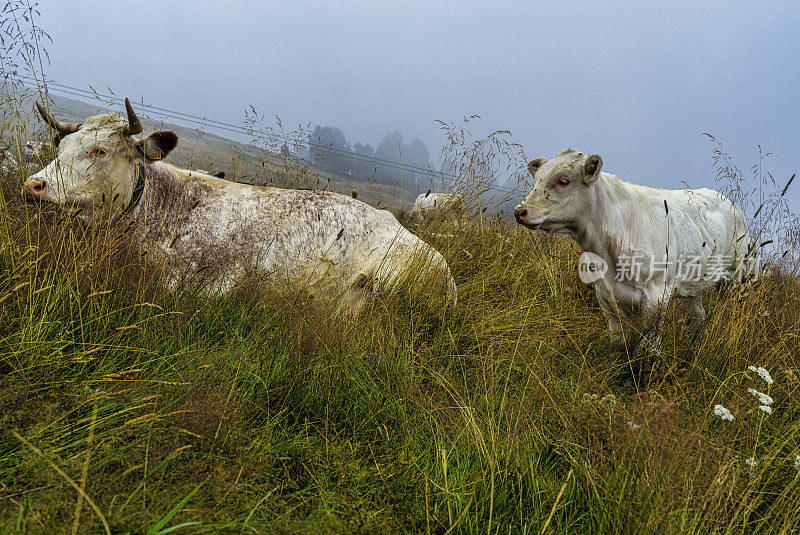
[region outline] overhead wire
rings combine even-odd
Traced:
[[[354,160],[402,171],[458,179],[455,174],[373,156],[360,154],[322,144],[318,144],[310,141],[293,139],[288,136],[251,127],[245,127],[226,122],[140,102],[132,102],[132,106],[145,113],[154,112],[164,117],[171,119],[241,135],[261,137],[265,139],[286,143],[290,142],[297,145],[339,155]],[[30,86],[34,84],[44,86],[45,92],[53,92],[80,98],[99,98],[106,102],[123,103],[125,99],[112,95],[78,88],[52,81],[44,81],[25,74],[17,74],[11,77],[24,84]],[[517,189],[495,183],[486,187],[508,193]]]

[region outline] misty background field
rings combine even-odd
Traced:
[[[368,139],[350,143],[341,128],[312,125],[283,130],[285,149],[271,137],[283,124],[252,109],[244,114],[237,140],[206,128],[166,124],[154,112],[145,129],[174,128],[182,140],[169,162],[182,167],[226,172],[226,179],[286,187],[330,189],[393,211],[405,225],[444,255],[459,287],[459,308],[451,313],[432,307],[425,295],[375,295],[359,319],[343,321],[302,292],[288,293],[258,280],[221,299],[168,291],[158,283],[157,270],[118,226],[92,228],[49,207],[24,202],[22,180],[47,161],[4,169],[0,178],[0,531],[12,533],[790,533],[800,530],[800,363],[800,297],[797,210],[785,189],[789,176],[772,175],[767,146],[754,161],[736,161],[718,138],[698,139],[717,187],[743,207],[765,256],[765,275],[745,293],[726,286],[704,296],[708,319],[700,335],[687,334],[671,309],[665,324],[662,376],[633,375],[634,361],[612,346],[593,290],[578,280],[575,267],[580,251],[570,240],[545,236],[516,226],[506,210],[527,192],[523,153],[509,132],[477,133],[478,118],[444,121],[445,144],[413,164],[430,172],[406,178],[411,166],[379,171],[379,164],[342,156],[367,152]],[[2,138],[11,153],[22,157],[26,141],[47,142],[50,136],[31,113],[38,88],[20,76],[39,76],[45,31],[24,25],[25,3],[10,2],[22,30],[3,46]],[[464,193],[469,198],[469,222],[455,229],[446,221],[415,225],[406,218],[412,199],[425,187]],[[59,117],[81,119],[105,109],[120,111],[119,101],[65,98],[52,91],[53,110]],[[415,138],[400,140],[387,128],[387,145],[410,148]],[[748,388],[770,396],[770,414]],[[734,419],[723,419],[715,406],[722,404]],[[372,140],[372,157],[382,143]]]

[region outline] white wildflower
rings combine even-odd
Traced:
[[[745,464],[751,467],[755,467],[758,464],[754,457],[751,457],[744,460]]]
[[[718,416],[723,420],[727,420],[732,421],[734,420],[734,416],[732,414],[728,409],[721,405],[714,405],[714,414]]]
[[[765,368],[761,367],[749,366],[748,369],[756,373],[769,385],[773,384],[774,381],[769,373]]]
[[[582,403],[585,405],[589,405],[597,399],[597,394],[594,394],[584,393],[582,399]]]
[[[772,409],[770,406],[766,405],[761,405],[760,404],[759,409],[768,414],[770,414],[772,413]]]
[[[768,310],[765,310],[761,312],[760,315],[766,317],[770,315],[770,314]]]
[[[614,406],[617,402],[616,397],[612,394],[608,394],[601,399],[599,403],[605,407],[605,408],[609,409]]]
[[[465,250],[463,250],[463,251],[468,258],[472,259],[473,257],[473,256],[469,251]]]
[[[794,466],[797,471],[800,472],[800,455],[797,455],[794,462]]]
[[[759,399],[759,403],[763,405],[771,405],[774,401],[772,397],[767,394],[759,391],[753,388],[748,388],[748,392]]]
[[[628,427],[632,430],[636,430],[640,428],[640,425],[637,424],[632,421],[628,421],[627,424]]]

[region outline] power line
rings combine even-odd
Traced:
[[[256,132],[260,133],[265,137],[271,137],[286,141],[296,142],[285,136],[280,136],[276,134],[268,134],[261,131],[249,131],[242,127],[229,127],[211,124],[207,121],[200,119],[190,119],[171,114],[158,108],[163,117],[180,120],[196,124],[205,127],[209,127],[238,134],[250,134]],[[402,163],[385,160],[386,163],[377,163],[365,155],[360,155],[353,153],[348,153],[343,151],[347,158],[371,163],[398,170],[410,172],[415,172],[417,171],[407,169]],[[59,88],[51,88],[50,91],[67,95],[81,97],[86,97],[83,94]],[[298,144],[303,147],[309,147],[311,146],[327,148],[321,145],[317,145],[306,141],[300,141]],[[97,96],[118,102],[124,102],[124,100],[116,97],[102,95],[98,93]],[[153,106],[137,104],[132,107],[137,107],[142,111],[149,111],[145,108],[157,109]],[[94,96],[96,95],[88,91],[90,95]],[[426,169],[426,173],[433,172]]]
[[[143,111],[154,110],[170,118],[177,119],[213,127],[239,134],[250,134],[257,133],[265,137],[285,141],[295,141],[287,136],[252,128],[248,128],[233,124],[163,108],[148,104],[136,103],[132,105]],[[367,155],[362,155],[316,143],[308,141],[301,142],[307,146],[326,150],[330,152],[335,152],[348,157],[358,156],[361,160],[392,166],[399,166],[404,170],[430,173],[435,171],[427,168]],[[112,102],[123,103],[124,99],[114,96],[72,87],[54,82],[46,82],[47,88],[54,86],[53,91],[81,97],[98,97]],[[21,78],[36,80],[28,75],[17,75]],[[446,176],[455,177],[447,173],[439,172]]]
[[[229,123],[148,104],[140,103],[131,103],[142,112],[154,111],[163,116],[168,118],[242,135],[259,135],[263,138],[275,141],[291,142],[310,149],[314,148],[338,154],[349,159],[365,162],[397,170],[416,173],[423,173],[427,175],[438,175],[457,180],[456,176],[451,173],[431,169],[372,156],[364,155],[311,142],[306,140],[300,141],[284,135],[253,128],[249,128]],[[100,98],[110,102],[123,103],[124,99],[115,96],[82,89],[50,81],[42,81],[26,74],[17,74],[14,78],[27,85],[43,83],[46,93],[51,91],[81,98]],[[518,189],[497,184],[487,187],[509,193]]]
[[[143,111],[154,110],[166,117],[234,133],[249,135],[259,134],[264,138],[296,143],[298,142],[286,136],[253,128],[247,128],[229,123],[185,113],[148,104],[138,103],[134,106]],[[362,155],[307,141],[300,141],[299,145],[310,148],[312,147],[340,154],[347,158],[374,164],[402,171],[438,175],[458,180],[455,174],[439,171],[367,155]],[[114,96],[86,90],[53,82],[45,82],[46,90],[50,90],[50,86],[55,86],[52,90],[56,92],[84,98],[88,97],[105,99],[112,102],[123,103],[124,99]],[[508,192],[515,192],[517,189],[497,184],[488,188]],[[37,81],[33,77],[25,75],[17,75],[21,78],[26,78],[32,81]]]

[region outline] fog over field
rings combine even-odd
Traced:
[[[408,142],[417,136],[426,144],[434,161],[445,141],[435,120],[458,121],[467,114],[482,115],[475,131],[510,130],[528,157],[551,156],[567,145],[604,156],[605,169],[634,182],[678,189],[683,179],[693,186],[713,186],[712,146],[700,133],[709,132],[721,140],[743,172],[758,161],[758,145],[773,153],[764,166],[783,184],[794,171],[798,136],[797,110],[800,66],[796,36],[800,12],[790,1],[750,4],[723,2],[648,2],[632,4],[578,1],[568,4],[519,1],[496,3],[454,1],[370,2],[171,2],[103,3],[76,1],[43,3],[40,24],[53,38],[46,74],[55,81],[84,89],[111,87],[118,95],[164,107],[241,125],[247,105],[292,125],[309,123],[341,128],[349,142],[376,145],[387,132],[400,130]],[[800,206],[800,189],[793,188],[789,200]]]

